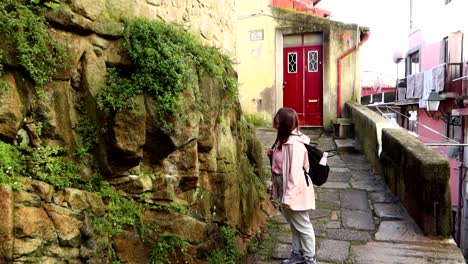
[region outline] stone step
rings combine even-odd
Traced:
[[[334,139],[335,144],[339,153],[354,153],[358,152],[358,149],[356,147],[356,141],[352,139]]]

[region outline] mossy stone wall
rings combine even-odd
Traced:
[[[447,159],[424,145],[417,139],[405,131],[400,129],[384,129],[382,132],[382,151],[380,159],[384,176],[389,187],[394,194],[399,198],[415,221],[422,229],[425,234],[439,236],[450,237],[452,228],[451,207],[449,179],[450,177],[450,167]]]
[[[363,106],[356,104],[347,104],[348,109],[352,116],[354,124],[356,137],[362,146],[362,150],[371,163],[375,171],[382,173],[390,190],[401,200],[408,212],[426,235],[450,237],[452,229],[452,221],[449,179],[450,175],[450,167],[447,159],[432,150],[404,130],[392,127],[391,122]],[[381,129],[381,152],[379,157],[378,129]]]

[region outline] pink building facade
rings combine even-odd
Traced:
[[[450,186],[455,228],[454,237],[466,256],[468,255],[468,213],[464,213],[468,208],[468,185],[465,179],[468,156],[468,149],[462,145],[468,143],[468,118],[468,60],[468,41],[464,41],[464,35],[468,33],[468,24],[463,17],[463,11],[468,9],[468,1],[462,0],[427,1],[423,0],[411,0],[412,5],[408,49],[401,63],[405,65],[405,78],[398,81],[395,106],[399,106],[401,115],[398,121],[405,128],[416,133],[422,142],[433,145],[434,150],[440,153],[448,158],[451,166]],[[437,112],[428,112],[425,107],[427,98],[432,91],[436,92],[443,98]]]

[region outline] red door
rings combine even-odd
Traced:
[[[310,126],[322,126],[323,119],[322,108],[322,50],[321,46],[302,46],[300,47],[292,47],[284,48],[284,52],[283,59],[284,63],[283,88],[283,103],[284,107],[290,107],[296,110],[299,116],[301,125]]]

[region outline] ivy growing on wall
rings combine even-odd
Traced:
[[[134,67],[130,70],[108,69],[106,86],[98,95],[98,106],[108,113],[124,108],[131,107],[137,94],[145,93],[155,99],[156,111],[162,121],[171,116],[179,116],[182,104],[181,94],[184,89],[196,87],[199,74],[206,74],[216,78],[224,87],[226,98],[232,102],[237,98],[237,80],[231,72],[232,60],[217,49],[202,44],[200,39],[188,33],[178,26],[156,21],[152,21],[142,18],[136,18],[126,22],[123,47],[130,57]]]

